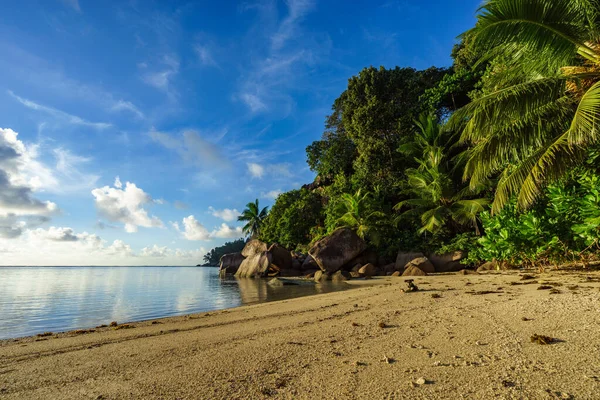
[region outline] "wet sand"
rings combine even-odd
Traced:
[[[519,272],[479,275],[443,275],[414,278],[420,291],[407,293],[404,278],[384,278],[352,283],[364,286],[352,290],[242,307],[221,311],[100,328],[91,333],[68,333],[0,342],[0,399],[439,399],[550,399],[563,398],[592,399],[600,397],[600,272],[537,273],[534,280],[522,280]],[[534,333],[552,338],[552,343],[543,345],[530,341]],[[537,290],[543,283],[549,288]]]

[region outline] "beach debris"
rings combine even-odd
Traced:
[[[130,329],[135,328],[135,326],[128,324],[121,324],[123,325],[119,325],[114,328],[116,330],[126,329]]]
[[[96,326],[97,330],[99,328],[104,328],[109,326],[105,324],[100,324],[102,325]]]
[[[476,341],[475,344],[479,346],[483,346],[487,345],[487,344],[480,341]]]
[[[525,317],[522,317],[522,321],[532,321],[533,319]]]
[[[523,285],[538,284],[538,281],[536,280],[528,280],[523,282],[513,281],[508,284],[512,286],[519,285]]]
[[[525,274],[521,276],[521,279],[522,281],[527,280],[531,280],[536,278],[533,275]]]
[[[355,360],[354,365],[358,367],[359,366],[367,366],[367,363],[365,363],[360,361],[356,361]]]
[[[430,295],[432,296],[431,297],[435,299],[441,298],[442,296],[438,293],[434,293]]]
[[[555,288],[554,288],[550,290],[549,293],[550,294],[560,294],[561,292],[561,291]]]
[[[80,330],[75,330],[70,332],[68,332],[72,334],[79,335],[84,334],[91,333],[95,332],[95,329],[78,329]]]
[[[423,377],[418,378],[415,382],[416,384],[420,386],[423,385],[427,384],[428,381]]]
[[[577,285],[569,285],[571,286],[567,286],[567,290],[568,289],[573,291],[578,289],[580,287]]]
[[[483,290],[479,291],[473,291],[465,292],[472,295],[477,295],[496,294],[502,294],[504,293],[500,290]]]
[[[536,343],[542,345],[547,345],[552,343],[555,342],[555,339],[551,337],[543,335],[533,334],[530,339],[532,343]]]
[[[508,388],[509,387],[514,387],[517,385],[514,382],[506,380],[502,380],[502,382],[501,382],[503,386]]]
[[[158,321],[152,321],[151,325],[152,324],[153,325],[162,324],[162,322]]]
[[[378,323],[378,327],[382,329],[386,328],[389,326],[384,322],[382,321]]]
[[[118,325],[117,321],[113,321],[111,322],[110,322],[109,326],[112,327],[116,327]]]
[[[569,400],[574,398],[573,396],[565,392],[553,391],[550,389],[546,389],[546,392],[549,394],[554,396],[555,398]]]
[[[408,288],[403,290],[405,292],[414,292],[419,290],[419,288],[414,284],[414,280],[412,279],[406,279],[404,282],[406,283]]]
[[[393,358],[387,357],[385,354],[383,358],[381,361],[387,363],[387,364],[391,364],[395,362],[395,360]]]
[[[548,285],[541,285],[536,289],[539,290],[548,290],[553,288],[552,286]]]
[[[38,337],[43,337],[52,336],[53,334],[53,332],[46,332],[42,333],[35,335]]]
[[[361,325],[355,322],[352,322],[352,326],[355,327],[357,327]]]

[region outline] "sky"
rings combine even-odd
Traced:
[[[450,52],[459,34],[473,26],[479,0],[266,0],[262,1],[44,0],[3,1],[0,19],[0,223],[0,265],[194,265],[202,262],[202,257],[211,248],[243,236],[237,217],[246,204],[258,198],[262,206],[272,205],[277,194],[313,181],[314,176],[305,163],[305,147],[322,135],[325,118],[350,77],[369,66],[426,68],[451,65]]]

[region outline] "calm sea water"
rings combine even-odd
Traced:
[[[114,321],[121,323],[228,308],[246,304],[284,299],[345,289],[348,285],[340,284],[272,287],[264,280],[246,279],[238,280],[234,278],[220,279],[217,268],[187,267],[0,267],[0,339],[28,336],[47,331],[56,332],[92,327]]]

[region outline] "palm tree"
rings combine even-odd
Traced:
[[[600,113],[600,6],[597,0],[488,0],[481,6],[476,27],[464,34],[482,54],[481,61],[491,61],[493,67],[486,79],[487,92],[454,114],[449,125],[451,129],[461,127],[461,140],[473,146],[466,155],[467,159],[463,178],[474,188],[489,177],[500,175],[491,211],[497,212],[516,194],[519,209],[528,208],[534,203],[546,184],[561,178],[572,167],[584,159],[586,146],[599,141],[598,120]]]
[[[484,187],[472,192],[469,188],[458,190],[450,175],[447,171],[449,164],[447,154],[451,147],[451,142],[434,115],[423,115],[415,123],[419,129],[412,143],[405,144],[400,150],[408,154],[420,154],[414,159],[418,164],[418,168],[412,168],[406,171],[408,187],[408,193],[414,197],[397,203],[394,209],[399,210],[410,208],[400,216],[415,215],[420,216],[421,226],[419,233],[436,233],[451,222],[459,228],[463,225],[472,225],[478,235],[477,215],[490,203],[486,198],[468,199],[481,191]]]
[[[386,216],[382,211],[373,211],[369,200],[370,194],[368,193],[362,194],[360,189],[353,195],[344,192],[340,198],[340,202],[337,207],[338,215],[342,215],[336,220],[336,227],[347,227],[355,230],[357,234],[360,238],[364,239],[371,230],[375,222],[374,218]]]
[[[266,218],[268,211],[268,207],[265,207],[260,211],[258,198],[254,202],[248,203],[240,216],[238,216],[238,221],[244,221],[247,223],[243,228],[243,232],[253,238],[257,237],[260,233],[260,229],[265,218]]]
[[[476,216],[488,206],[489,200],[484,198],[470,199],[466,198],[475,195],[469,188],[456,192],[454,188],[454,184],[447,174],[441,171],[438,164],[432,164],[428,161],[421,161],[419,168],[411,169],[406,172],[408,179],[409,191],[414,197],[397,203],[394,209],[401,210],[406,207],[410,208],[401,215],[406,216],[413,214],[420,215],[421,227],[418,232],[422,234],[427,232],[436,233],[452,221],[458,228],[462,225],[473,226],[476,234],[480,234]]]

